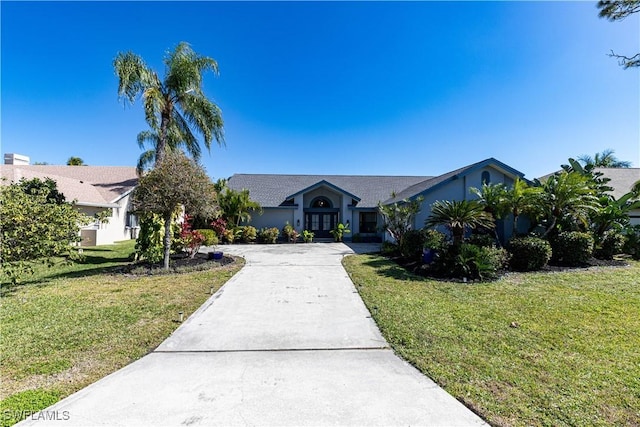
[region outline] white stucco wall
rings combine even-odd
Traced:
[[[117,201],[118,207],[111,208],[112,214],[107,223],[100,223],[94,222],[82,228],[84,230],[96,230],[96,245],[100,245],[111,244],[118,241],[129,240],[132,236],[130,228],[126,226],[126,215],[129,208],[130,196],[128,195]],[[105,210],[107,208],[99,207],[77,206],[78,210],[83,213],[92,218],[97,213]]]

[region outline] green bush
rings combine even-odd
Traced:
[[[277,228],[273,227],[271,228],[263,228],[259,231],[258,236],[262,243],[272,244],[276,244],[280,232]]]
[[[255,227],[251,226],[245,226],[244,228],[243,226],[241,238],[244,243],[254,243],[257,237],[257,231]]]
[[[510,266],[513,270],[520,271],[532,271],[539,270],[545,266],[551,258],[552,250],[548,241],[535,237],[517,237],[510,240],[507,246],[508,251],[511,255],[510,260]]]
[[[423,249],[425,242],[425,234],[420,230],[410,230],[405,232],[402,238],[402,241],[400,245],[400,252],[403,257],[411,259],[418,259],[421,257]]]
[[[399,246],[394,243],[388,241],[384,241],[382,245],[381,250],[382,253],[387,256],[393,256],[399,253]]]
[[[490,248],[496,246],[496,238],[488,234],[472,234],[468,239],[468,243],[472,244],[477,246]]]
[[[594,240],[591,234],[582,232],[571,231],[569,232],[561,232],[551,240],[552,252],[552,262],[562,265],[571,266],[578,266],[586,264],[593,255]]]
[[[431,249],[437,251],[444,249],[447,245],[447,236],[443,233],[434,229],[428,229],[424,231],[424,235],[425,239],[423,247],[426,249]]]
[[[630,255],[636,260],[640,260],[640,225],[636,225],[625,228],[624,233],[625,240],[623,248],[623,253]]]
[[[610,230],[605,233],[601,240],[594,250],[594,256],[599,259],[609,260],[613,259],[613,256],[617,254],[622,253],[625,242],[625,236],[622,234],[614,230]]]
[[[489,247],[482,247],[471,244],[465,243],[460,245],[448,245],[441,249],[433,264],[428,269],[428,271],[439,277],[477,279],[484,280],[496,278],[499,272],[505,268],[508,263],[509,255],[506,250],[501,248]]]
[[[212,229],[198,229],[194,231],[201,233],[200,234],[205,238],[201,245],[208,246],[210,246],[217,245],[219,241],[218,242],[218,238],[215,233]]]

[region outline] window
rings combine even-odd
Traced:
[[[483,171],[481,175],[481,181],[483,185],[489,185],[491,181],[490,173],[487,171]]]
[[[332,204],[330,200],[325,197],[318,197],[312,201],[311,207],[314,208],[332,208]]]
[[[375,233],[377,226],[377,212],[360,212],[359,217],[359,233]]]

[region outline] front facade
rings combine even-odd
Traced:
[[[314,232],[316,238],[331,238],[330,232],[338,222],[346,224],[351,231],[344,239],[383,238],[382,219],[378,212],[378,203],[387,204],[423,196],[422,209],[414,220],[414,228],[421,228],[431,212],[431,204],[438,200],[462,200],[475,197],[469,192],[471,187],[480,188],[483,182],[511,185],[517,177],[523,178],[524,174],[492,158],[437,176],[360,176],[338,175],[272,175],[236,174],[230,178],[228,184],[232,190],[249,189],[251,198],[263,206],[263,214],[252,218],[251,225],[257,228],[274,227],[281,229],[288,221],[299,233],[306,229]],[[498,232],[501,237],[507,238],[512,226],[507,222],[500,222]]]
[[[66,201],[75,201],[75,208],[93,219],[92,223],[81,228],[82,246],[90,246],[108,244],[137,237],[137,228],[136,217],[131,213],[130,195],[138,181],[135,167],[87,166],[35,165],[29,165],[27,160],[27,164],[6,164],[2,166],[2,176],[7,184],[13,182],[18,182],[22,179],[29,180],[35,178],[42,180],[49,178],[57,182],[58,191],[65,195]],[[100,216],[105,220],[99,221]]]

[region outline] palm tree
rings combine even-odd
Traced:
[[[139,176],[149,167],[153,167],[157,162],[157,148],[159,144],[159,133],[148,129],[139,133],[137,137],[137,141],[140,148],[144,150],[147,142],[152,146],[141,154],[136,167]],[[184,151],[192,157],[194,161],[199,162],[201,155],[200,145],[195,141],[188,142],[181,139],[181,135],[175,131],[169,131],[166,145],[165,152],[180,150]]]
[[[151,134],[137,137],[139,142],[151,139],[154,144],[155,155],[146,155],[148,159],[153,157],[156,165],[162,161],[169,147],[180,142],[190,151],[197,145],[199,150],[199,143],[194,132],[198,133],[203,137],[205,148],[209,149],[213,139],[220,145],[224,144],[223,123],[220,109],[204,95],[202,88],[202,74],[208,70],[218,75],[218,65],[214,59],[196,54],[187,43],[181,42],[174,50],[166,54],[164,60],[166,68],[164,80],[160,80],[157,73],[146,65],[141,57],[131,52],[118,53],[113,64],[119,80],[118,96],[132,105],[137,97],[142,96],[145,118],[151,129]]]
[[[512,230],[513,236],[517,236],[518,222],[519,216],[524,213],[529,213],[533,210],[535,205],[539,202],[539,197],[542,191],[539,187],[531,187],[524,181],[517,177],[511,188],[507,192],[505,198],[505,204],[510,212],[513,216],[513,228]]]
[[[588,155],[582,155],[577,158],[578,161],[582,162],[585,166],[589,165],[593,165],[593,167],[620,168],[629,168],[633,164],[629,161],[619,160],[614,154],[614,150],[610,149],[606,149],[600,153],[597,153],[592,157]]]
[[[589,213],[595,211],[599,206],[599,201],[596,192],[592,186],[590,178],[575,171],[570,172],[562,171],[548,178],[542,185],[542,193],[540,198],[541,206],[547,217],[548,225],[543,237],[549,235],[556,227],[560,220],[565,220],[570,221],[574,224],[579,224],[588,225],[588,219]]]
[[[464,234],[467,229],[474,229],[478,227],[482,227],[490,229],[494,228],[494,222],[493,217],[490,213],[485,211],[483,206],[477,201],[473,200],[463,200],[461,201],[436,201],[431,207],[431,214],[425,222],[426,227],[444,226],[451,231],[454,245],[459,245],[463,242]]]
[[[218,204],[227,223],[234,226],[239,226],[242,221],[248,222],[251,221],[251,212],[257,212],[262,213],[262,209],[259,203],[250,199],[250,193],[248,189],[244,189],[240,191],[232,190],[225,186],[223,191],[218,192]]]

